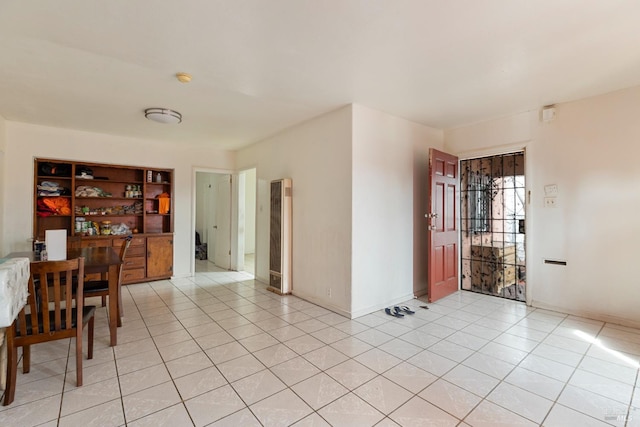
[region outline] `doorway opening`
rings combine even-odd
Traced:
[[[252,277],[255,275],[255,224],[256,172],[254,168],[236,174],[202,171],[195,171],[195,229],[194,272],[218,271],[244,271]]]
[[[513,153],[465,160],[460,162],[461,180],[460,202],[461,234],[461,286],[463,290],[492,295],[525,302],[526,291],[525,248],[525,200],[526,196],[524,162],[524,152]]]

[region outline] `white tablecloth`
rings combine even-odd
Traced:
[[[28,282],[30,271],[29,267],[30,263],[28,258],[10,258],[12,259],[0,260],[0,389],[4,390],[5,386],[6,364],[6,358],[5,329],[11,325],[22,308],[26,303],[28,291]]]
[[[11,258],[4,260],[0,260],[0,328],[5,328],[11,325],[22,308],[26,303],[28,291],[28,282],[30,271],[29,267],[30,263],[28,258]]]

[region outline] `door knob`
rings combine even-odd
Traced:
[[[437,230],[437,226],[433,225],[429,225],[428,228],[429,231],[435,231]]]
[[[427,213],[429,214],[425,214],[425,218],[433,219],[434,218],[438,218],[438,213]]]

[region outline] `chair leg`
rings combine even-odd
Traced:
[[[103,296],[101,298],[102,303],[102,307],[105,307],[106,305],[106,298],[107,297]]]
[[[82,334],[82,323],[80,322],[76,329],[76,367],[77,387],[82,386],[83,379],[82,370],[82,361],[83,357],[82,346],[83,339]]]
[[[92,359],[93,357],[94,332],[94,316],[92,316],[89,321],[88,324],[88,359]]]
[[[7,336],[6,338],[11,340],[6,342],[7,356],[7,370],[5,390],[3,405],[6,406],[12,403],[15,397],[15,393],[17,377],[17,368],[18,362],[17,349],[12,342],[13,340]]]
[[[122,318],[124,316],[124,312],[122,300],[122,296],[121,289],[122,287],[119,283],[118,288],[118,298],[119,316]]]
[[[30,345],[26,345],[24,346],[23,347],[23,373],[26,373],[25,374],[30,372]]]
[[[124,313],[122,301],[121,289],[121,285],[119,283],[118,286],[118,313],[117,326],[120,327],[122,326],[122,320]]]

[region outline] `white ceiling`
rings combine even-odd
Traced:
[[[232,149],[247,145],[302,121],[350,103],[357,103],[436,128],[448,128],[554,103],[578,99],[640,84],[640,2],[636,0],[180,0],[102,0],[0,0],[0,115],[8,120]],[[181,125],[164,125],[145,120],[143,111],[150,106],[178,109],[185,116]],[[175,80],[175,72],[191,72],[194,81],[184,85]]]

